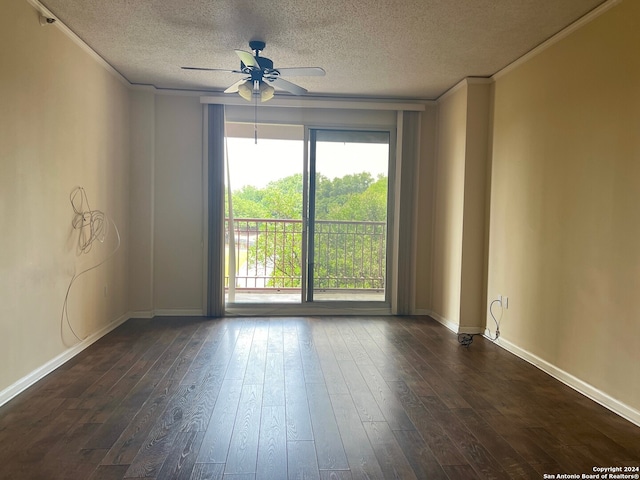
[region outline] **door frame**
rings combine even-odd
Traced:
[[[320,305],[330,305],[337,304],[353,306],[358,305],[365,305],[370,306],[383,305],[390,308],[390,290],[392,283],[390,276],[394,273],[390,263],[392,259],[393,245],[393,218],[395,194],[395,128],[386,127],[346,126],[319,126],[305,125],[305,161],[303,175],[305,186],[303,190],[303,239],[307,239],[303,245],[303,262],[302,266],[303,280],[302,303],[318,305],[317,301],[313,301],[313,283],[312,276],[315,272],[308,270],[310,253],[314,246],[313,231],[309,231],[311,223],[315,221],[315,198],[310,198],[312,180],[311,178],[315,173],[316,161],[313,145],[315,141],[315,133],[319,131],[354,132],[376,132],[388,134],[387,185],[387,191],[385,255],[385,264],[384,301],[321,301]]]
[[[389,150],[387,200],[386,257],[385,299],[381,301],[307,301],[306,293],[308,289],[308,272],[307,268],[308,242],[303,240],[302,253],[301,303],[238,303],[225,305],[225,314],[232,315],[277,315],[281,314],[292,315],[300,314],[313,315],[387,315],[391,313],[390,289],[393,283],[394,270],[392,266],[393,237],[395,204],[396,140],[396,125],[390,126],[372,125],[326,124],[304,124],[303,182],[306,184],[303,190],[303,238],[308,239],[308,187],[309,174],[310,134],[311,130],[335,130],[354,131],[385,132],[389,134]],[[261,123],[270,123],[263,119]]]

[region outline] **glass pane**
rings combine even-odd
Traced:
[[[255,144],[253,125],[237,124],[228,124],[226,143],[228,162],[226,189],[226,226],[225,247],[226,303],[297,303],[301,302],[302,272],[301,268],[303,179],[303,127],[268,125],[258,125],[259,139]]]
[[[386,267],[387,188],[389,157],[389,132],[334,131],[318,130],[316,136],[315,208],[312,288],[314,301],[385,301]]]

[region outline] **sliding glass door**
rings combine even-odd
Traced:
[[[254,125],[228,124],[226,137],[225,300],[228,305],[258,304],[279,305],[311,305],[332,302],[385,302],[387,289],[388,176],[390,161],[390,131],[373,131],[308,128],[283,125],[258,125],[260,137],[256,144],[253,135]]]
[[[337,130],[332,129],[309,129],[308,192],[308,232],[306,302],[346,301],[385,301],[387,278],[387,221],[390,136],[388,131]]]

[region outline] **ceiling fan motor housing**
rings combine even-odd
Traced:
[[[263,75],[268,74],[272,74],[274,71],[273,65],[273,61],[265,57],[256,56],[255,58],[260,68],[256,68],[253,66],[247,66],[241,61],[241,70],[246,72],[251,75],[251,81],[260,81],[263,79]]]
[[[257,52],[261,51],[265,49],[266,43],[263,41],[255,40],[253,40],[249,42],[249,47],[250,47],[252,51],[257,51]]]

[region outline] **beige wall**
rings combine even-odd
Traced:
[[[485,247],[488,146],[490,126],[490,101],[491,85],[487,80],[467,79],[438,101],[437,146],[435,173],[435,189],[432,264],[432,296],[430,304],[426,309],[438,319],[461,332],[476,333],[483,332],[485,291]]]
[[[131,163],[131,259],[129,267],[132,282],[130,305],[132,316],[142,316],[176,314],[203,314],[203,275],[206,268],[204,255],[203,172],[203,108],[197,95],[165,95],[143,90],[136,90],[131,93]]]
[[[489,163],[490,102],[492,85],[486,79],[467,79],[467,96],[466,151],[464,166],[464,189],[461,276],[460,321],[460,331],[482,331],[485,319],[486,273],[486,231],[488,227],[487,208],[488,193],[487,186]]]
[[[157,311],[167,310],[182,311],[188,313],[202,313],[203,301],[203,272],[205,268],[203,251],[203,109],[198,97],[157,95],[155,99],[155,154],[154,177],[154,261],[153,265],[154,291],[154,306]]]
[[[509,309],[504,312],[501,329],[504,339],[547,363],[575,377],[639,412],[640,406],[640,360],[637,340],[640,336],[640,169],[640,57],[636,48],[640,45],[640,2],[627,0],[515,69],[497,78],[495,85],[495,108],[488,285],[489,300],[500,294],[509,295]]]
[[[131,93],[131,112],[132,126],[131,211],[132,235],[130,271],[132,285],[130,307],[132,316],[147,316],[157,314],[203,314],[203,274],[206,267],[203,252],[203,108],[197,96],[174,95],[159,95],[149,91],[137,90]]]
[[[128,312],[129,137],[128,92],[124,85],[54,26],[40,27],[37,12],[25,2],[3,2],[3,14],[0,19],[0,106],[0,285],[0,391],[68,350],[61,334],[61,312],[66,291],[73,274],[100,262],[115,247],[116,237],[113,227],[104,244],[97,243],[88,255],[78,255],[75,250],[77,235],[71,225],[73,214],[68,196],[75,186],[85,187],[92,208],[104,211],[114,220],[120,231],[122,245],[116,255],[104,265],[80,277],[73,286],[69,299],[69,320],[78,334],[83,337],[96,333]],[[74,341],[65,325],[63,335],[68,344]]]
[[[155,96],[153,92],[137,90],[130,92],[131,146],[130,193],[130,238],[130,261],[129,265],[130,285],[130,308],[133,316],[149,316],[154,309],[153,271],[154,208],[155,142]]]
[[[430,310],[443,321],[458,325],[460,318],[460,280],[462,269],[462,234],[464,199],[464,175],[466,148],[466,120],[467,90],[465,85],[447,95],[438,105],[437,150],[437,158],[435,170],[434,232],[432,297]]]

